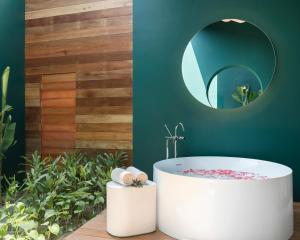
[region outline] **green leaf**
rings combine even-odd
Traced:
[[[5,236],[7,233],[8,229],[8,225],[6,224],[1,223],[0,226],[0,236],[1,238]]]
[[[11,234],[6,234],[4,238],[6,240],[15,240],[15,237]]]
[[[27,234],[33,239],[38,239],[39,235],[40,234],[36,231],[38,230],[32,230]]]
[[[233,93],[235,94],[232,94],[232,98],[238,102],[242,104],[242,102],[238,94],[237,93]]]
[[[48,226],[49,225],[49,221],[45,222],[42,224],[40,225],[43,226]]]
[[[8,84],[9,77],[10,73],[10,67],[6,67],[6,68],[3,73],[2,78],[2,109],[4,109],[6,105],[7,94]]]
[[[2,152],[5,153],[8,149],[10,147],[15,144],[15,140],[14,139],[15,133],[16,123],[11,123],[9,120],[9,122],[5,124],[5,127],[3,137],[2,148]]]
[[[45,240],[45,236],[41,234],[39,234],[38,238],[35,240]]]
[[[60,231],[59,225],[58,224],[54,224],[48,227],[48,228],[51,233],[55,235],[58,235]]]
[[[33,229],[37,228],[38,225],[37,222],[36,222],[32,220],[28,220],[30,221],[26,221],[19,224],[19,228],[20,227],[26,232],[27,232]]]
[[[56,211],[52,209],[47,210],[45,211],[44,220],[46,220],[50,218],[55,215],[56,215]]]
[[[12,106],[6,105],[2,110],[2,112],[8,112],[12,110],[13,109]]]
[[[17,210],[21,213],[24,213],[25,209],[25,204],[21,202],[18,202],[16,206]]]
[[[95,202],[94,200],[94,204],[98,204],[102,203],[103,205],[104,201],[104,199],[101,195],[101,197],[96,197]]]

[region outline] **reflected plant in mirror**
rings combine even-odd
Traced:
[[[217,109],[229,109],[243,107],[253,102],[265,92],[270,84],[275,70],[276,62],[276,58],[274,49],[269,37],[261,30],[247,21],[238,19],[224,19],[224,20],[211,24],[195,34],[188,44],[185,50],[182,61],[182,72],[184,82],[191,95],[204,105]]]
[[[235,91],[232,95],[232,98],[243,106],[245,106],[256,99],[258,96],[262,94],[262,91],[260,89],[258,92],[254,92],[252,91],[250,86],[248,85],[244,85],[246,86],[238,86],[236,89],[236,93]]]

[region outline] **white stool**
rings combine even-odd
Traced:
[[[147,181],[147,184],[140,188],[129,186],[124,186],[120,184],[113,182],[107,183],[107,232],[114,236],[121,237],[125,237],[143,234],[152,232],[156,230],[156,184],[151,181]]]

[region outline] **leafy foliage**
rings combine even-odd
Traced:
[[[243,106],[245,106],[253,101],[259,96],[263,93],[262,92],[261,90],[258,92],[253,92],[249,86],[238,86],[236,89],[236,93],[235,91],[232,95],[232,98]]]
[[[111,154],[105,154],[99,155],[92,159],[81,153],[65,154],[56,158],[48,157],[44,159],[35,151],[31,159],[27,159],[28,167],[24,184],[20,187],[14,178],[10,182],[6,195],[6,201],[5,205],[0,212],[0,236],[6,240],[55,239],[64,232],[72,231],[79,226],[97,214],[105,207],[106,183],[111,180],[110,176],[113,168],[117,166],[122,166],[127,159],[126,153],[118,151],[115,155]]]

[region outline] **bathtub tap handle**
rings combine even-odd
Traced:
[[[167,125],[167,124],[164,125],[169,135],[170,136],[165,136],[166,144],[166,159],[168,159],[170,154],[169,153],[169,141],[171,140],[173,142],[174,146],[174,156],[176,159],[177,155],[177,141],[183,140],[185,139],[184,136],[178,136],[177,133],[178,127],[181,127],[183,132],[185,131],[184,125],[180,122],[180,123],[176,125],[174,131],[174,135],[172,135],[172,134]]]
[[[184,137],[183,136],[179,136],[177,135],[177,131],[178,127],[181,127],[183,132],[185,132],[185,129],[183,123],[180,122],[180,123],[175,126],[174,135],[174,140],[173,138],[174,144],[174,157],[177,158],[177,141],[182,140],[184,140]]]
[[[164,125],[171,138],[173,137],[166,123],[165,125]]]

